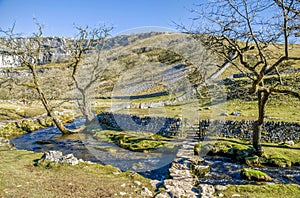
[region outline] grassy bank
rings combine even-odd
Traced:
[[[237,197],[248,198],[299,198],[300,190],[300,189],[299,185],[293,184],[270,184],[268,185],[228,185],[228,189],[224,191],[218,192],[216,193],[217,197],[221,192],[225,198]]]
[[[172,138],[163,137],[163,136],[156,134],[144,132],[125,131],[121,131],[105,130],[104,131],[100,131],[95,134],[96,138],[100,141],[104,141],[111,142],[117,145],[122,148],[137,152],[149,152],[154,151],[160,149],[161,152],[174,152],[179,145],[178,143],[172,142]]]
[[[0,169],[1,174],[0,187],[0,197],[141,197],[142,189],[144,186],[153,191],[148,180],[133,172],[122,172],[118,169],[110,166],[105,166],[97,164],[93,164],[81,163],[75,166],[64,164],[57,164],[49,168],[41,165],[37,166],[34,165],[36,160],[41,158],[42,154],[19,150],[10,150],[5,147],[0,147],[0,154],[1,158]]]
[[[216,155],[230,157],[238,161],[239,162],[244,163],[250,166],[270,166],[281,167],[300,166],[300,142],[292,146],[283,144],[265,143],[261,143],[264,150],[264,154],[260,157],[256,156],[253,148],[250,142],[242,141],[238,139],[228,138],[221,138],[216,140],[202,146],[201,143],[196,145],[194,149],[196,153],[204,151],[210,155]]]

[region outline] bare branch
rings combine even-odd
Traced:
[[[270,89],[270,93],[277,93],[284,94],[288,94],[297,98],[300,100],[300,93],[299,93],[295,91],[285,89],[271,88]]]

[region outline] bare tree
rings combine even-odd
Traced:
[[[94,116],[91,110],[91,99],[93,98],[94,86],[100,78],[102,74],[105,69],[107,63],[105,53],[102,52],[105,46],[105,41],[111,33],[112,27],[101,26],[94,28],[90,28],[87,26],[85,27],[76,27],[78,31],[78,37],[72,50],[72,61],[71,65],[72,71],[72,78],[79,93],[80,98],[77,102],[81,112],[84,116],[86,120],[86,124],[90,123],[94,118]]]
[[[37,22],[35,23],[38,27],[38,32],[33,34],[33,37],[29,38],[28,42],[24,42],[18,37],[16,37],[20,35],[14,33],[14,26],[7,31],[1,30],[1,31],[6,37],[6,39],[3,39],[1,43],[2,47],[7,50],[7,51],[11,56],[15,57],[15,61],[19,61],[21,65],[27,68],[31,74],[31,78],[30,82],[16,82],[18,85],[28,87],[26,88],[34,89],[38,94],[39,98],[43,105],[47,113],[53,120],[55,124],[62,133],[68,134],[73,132],[65,127],[61,121],[54,113],[53,108],[50,104],[47,98],[44,90],[41,85],[41,81],[37,71],[39,63],[39,58],[44,49],[42,48],[44,47],[42,41],[43,26]]]
[[[70,63],[68,67],[72,68],[70,76],[75,85],[75,89],[79,91],[79,96],[78,104],[82,114],[89,123],[94,117],[90,108],[91,100],[91,88],[99,79],[101,75],[101,69],[104,67],[101,64],[101,52],[104,47],[104,41],[107,37],[111,28],[102,27],[93,29],[78,27],[76,28],[79,32],[78,37],[68,48],[68,50],[73,52],[68,61]],[[60,119],[54,112],[54,110],[57,106],[57,104],[51,104],[51,100],[56,98],[46,94],[49,88],[43,86],[45,79],[42,79],[38,74],[38,70],[40,67],[40,57],[50,49],[43,44],[42,38],[43,32],[43,26],[39,23],[34,21],[38,28],[38,32],[33,34],[33,37],[24,40],[19,35],[14,33],[14,26],[8,30],[4,30],[0,29],[0,31],[6,38],[1,40],[0,44],[2,49],[4,49],[9,56],[14,57],[16,63],[21,63],[18,65],[25,67],[29,71],[31,79],[28,81],[21,79],[15,79],[14,81],[18,86],[22,86],[31,89],[35,90],[47,113],[53,120],[54,123],[62,133],[67,134],[81,132],[83,127],[77,129],[71,130],[65,127]],[[90,56],[96,59],[82,64],[85,59]],[[84,75],[83,73],[84,78],[80,78],[79,71],[87,71]],[[86,65],[90,65],[87,69]]]
[[[270,95],[280,93],[292,95],[300,99],[300,94],[291,87],[287,88],[282,85],[282,76],[280,72],[287,61],[296,60],[300,60],[300,55],[292,56],[290,54],[292,47],[291,43],[299,33],[300,18],[299,13],[300,4],[299,0],[269,0],[265,1],[243,0],[217,0],[204,4],[197,5],[197,10],[192,10],[196,15],[195,21],[200,22],[196,29],[187,31],[194,33],[195,37],[201,40],[203,44],[226,61],[229,62],[241,71],[247,73],[251,74],[247,76],[252,80],[252,86],[251,93],[257,95],[258,107],[258,117],[254,125],[253,136],[253,147],[260,156],[263,152],[261,145],[261,128],[264,121],[266,105]],[[270,83],[266,83],[266,77],[271,74],[276,74],[275,82]]]

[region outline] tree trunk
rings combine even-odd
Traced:
[[[79,90],[81,91],[82,99],[82,103],[78,105],[82,105],[81,106],[80,108],[82,113],[86,120],[85,121],[85,125],[87,125],[92,122],[95,116],[94,115],[91,110],[91,101],[89,97],[90,95],[88,93],[88,89],[81,89],[83,90]]]
[[[54,123],[59,130],[64,134],[67,134],[76,133],[79,131],[73,131],[66,128],[60,120],[56,117],[51,110],[51,109],[43,91],[40,86],[37,74],[36,73],[35,69],[33,66],[29,69],[31,69],[33,77],[33,81],[40,98],[41,101],[43,105],[46,110],[48,115],[52,118]]]
[[[263,122],[264,122],[265,110],[266,103],[270,94],[269,92],[265,91],[258,91],[258,111],[259,109],[258,119],[254,122],[253,131],[253,146],[257,155],[261,156],[263,154],[263,150],[261,144],[261,133]]]

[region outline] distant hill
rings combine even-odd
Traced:
[[[164,93],[182,94],[196,86],[206,77],[217,70],[215,58],[202,47],[200,43],[187,34],[177,33],[149,32],[151,33],[146,33],[127,35],[122,35],[107,39],[105,43],[103,54],[103,67],[101,71],[101,77],[94,89],[97,97],[110,97],[113,95],[118,97],[125,96],[149,95]],[[49,37],[44,37],[42,42],[45,50],[39,60],[40,67],[39,74],[44,80],[43,82],[49,92],[48,94],[56,93],[55,98],[66,97],[73,97],[72,89],[69,70],[66,61],[69,55],[68,46],[74,44],[74,39],[69,38]],[[0,51],[0,66],[2,66],[1,76],[7,76],[12,75],[19,76],[20,79],[29,74],[13,57],[8,55],[3,47]],[[20,97],[29,93],[30,97],[35,97],[34,92],[19,88],[3,85],[0,88],[2,92],[1,98]],[[87,65],[95,61],[95,55],[93,53],[86,55],[86,60],[82,63]],[[21,45],[31,40],[33,38],[17,38]],[[58,90],[65,90],[67,93],[62,93]],[[10,94],[13,90],[16,94]],[[8,69],[12,67],[16,69]]]
[[[39,64],[56,63],[62,62],[66,60],[70,54],[69,46],[74,44],[75,40],[74,38],[52,37],[41,37],[42,41],[44,50],[41,55],[39,59]],[[148,33],[144,33],[132,35],[122,35],[107,39],[105,43],[105,51],[116,47],[122,46],[126,46],[135,42],[139,40],[147,38],[156,35],[163,33],[157,32],[150,32]],[[18,60],[14,59],[9,53],[7,49],[1,45],[6,39],[4,38],[0,38],[0,64],[0,68],[21,66]],[[33,37],[20,37],[15,39],[21,46],[26,44],[24,43],[32,43]],[[25,51],[25,46],[24,49]]]

